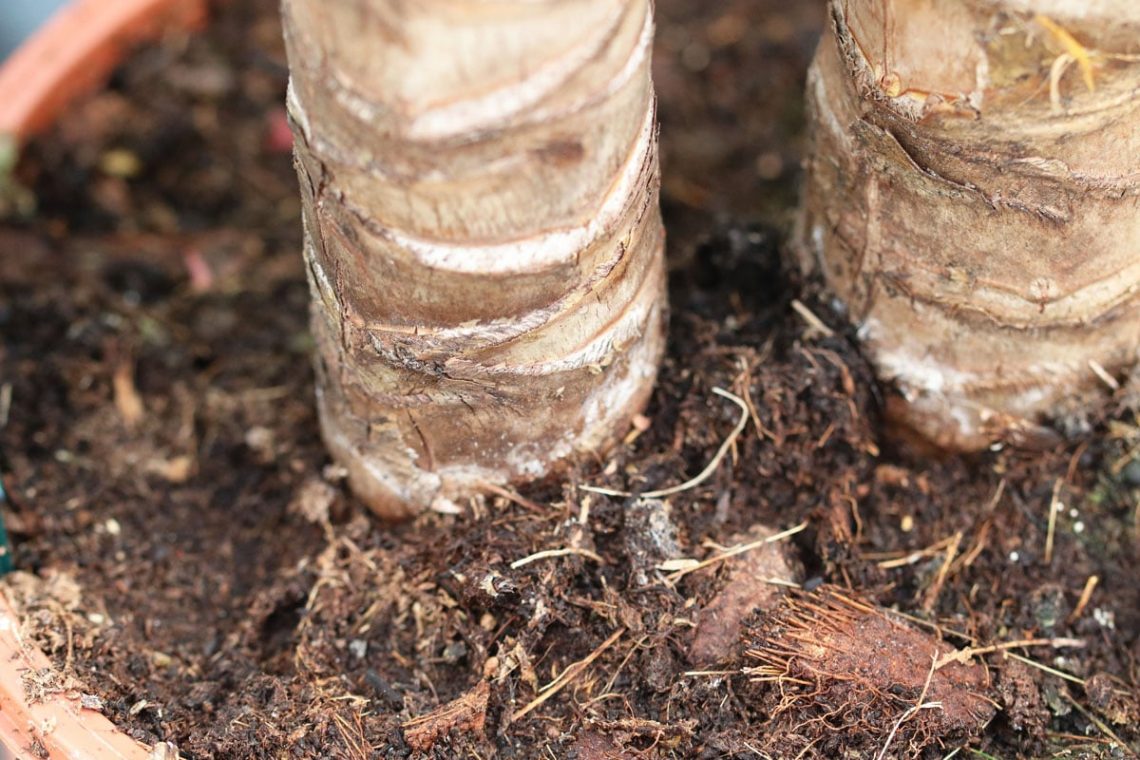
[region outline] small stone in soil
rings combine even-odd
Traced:
[[[1133,459],[1125,466],[1121,472],[1121,479],[1126,484],[1133,487],[1140,486],[1140,459]]]
[[[397,691],[382,677],[374,669],[368,669],[365,674],[365,680],[373,689],[378,697],[389,707],[394,710],[400,710],[404,708],[404,697]]]
[[[80,697],[80,705],[82,709],[101,711],[105,705],[103,701],[99,696],[83,693]]]
[[[452,665],[456,664],[466,656],[468,651],[465,642],[461,641],[456,641],[447,645],[444,650],[442,656],[445,662]]]
[[[643,587],[654,581],[657,575],[656,566],[665,560],[677,558],[681,553],[677,536],[677,528],[671,518],[669,503],[655,499],[635,499],[626,507],[624,536],[631,567],[631,584],[636,587]]]

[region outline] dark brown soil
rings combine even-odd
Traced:
[[[936,458],[894,445],[879,421],[883,394],[829,308],[790,272],[781,239],[795,201],[803,78],[822,16],[820,2],[661,0],[656,78],[660,95],[673,308],[671,348],[642,433],[608,457],[511,498],[476,500],[461,517],[428,515],[407,526],[380,525],[351,499],[320,445],[314,415],[297,194],[289,156],[275,141],[286,74],[273,0],[224,3],[208,33],[192,39],[170,39],[134,57],[105,92],[78,106],[53,133],[27,147],[17,177],[39,202],[34,216],[0,225],[0,444],[17,568],[8,593],[26,612],[29,635],[103,701],[103,711],[141,741],[174,740],[186,757],[820,758],[933,757],[1127,757],[1139,747],[1140,550],[1140,421],[1123,407],[1090,438],[1041,455],[1004,450],[973,458]],[[700,471],[734,430],[742,410],[716,387],[736,394],[749,408],[745,426],[710,479],[661,501],[606,496],[585,486],[640,492],[674,486]],[[823,337],[790,307],[797,297],[836,331]],[[748,541],[754,549],[690,573],[691,564]],[[804,522],[803,530],[773,544],[758,541]],[[1078,601],[1091,576],[1099,579],[1086,604]],[[1048,554],[1050,504],[1059,503]]]

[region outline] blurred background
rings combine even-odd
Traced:
[[[60,7],[65,4],[66,0],[4,0],[0,5],[0,61],[6,58],[19,44],[24,39]]]

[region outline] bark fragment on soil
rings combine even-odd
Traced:
[[[487,681],[480,681],[471,691],[423,716],[407,721],[402,725],[405,740],[412,749],[421,752],[429,750],[440,739],[453,731],[478,733],[484,729],[490,686]]]
[[[688,651],[688,659],[694,666],[706,667],[720,660],[734,659],[742,644],[743,622],[747,616],[758,613],[762,616],[768,614],[779,600],[783,592],[782,584],[794,585],[798,580],[785,545],[778,543],[768,543],[727,561],[727,583],[700,611],[694,635]],[[766,538],[777,532],[765,526],[755,526],[745,534],[737,536],[730,544],[739,544]]]
[[[807,740],[801,750],[822,742],[824,753],[839,735],[858,736],[858,742],[867,748],[891,744],[904,755],[915,756],[931,744],[959,743],[979,734],[995,713],[990,677],[985,665],[954,662],[938,668],[938,659],[955,650],[952,646],[893,618],[879,608],[856,599],[834,587],[824,586],[814,593],[792,592],[772,614],[760,620],[750,632],[745,657],[756,664],[749,670],[755,680],[777,684],[778,694],[771,694],[773,720],[784,730],[799,732]]]

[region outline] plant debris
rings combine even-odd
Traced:
[[[481,732],[484,727],[487,705],[490,689],[488,681],[480,681],[474,689],[449,703],[441,706],[426,715],[408,721],[403,724],[405,742],[414,750],[422,752],[429,750],[442,737],[453,731],[466,732]]]
[[[779,534],[764,526],[753,526],[749,533],[739,537],[736,546],[759,546],[751,551],[738,553],[727,564],[727,580],[721,590],[700,610],[694,635],[688,651],[688,659],[693,665],[707,667],[720,660],[736,660],[743,637],[743,624],[746,617],[755,612],[765,614],[778,602],[785,588],[798,586],[796,572],[784,546],[772,539]]]
[[[805,71],[823,18],[821,2],[658,0],[658,83],[672,312],[669,349],[651,405],[615,450],[541,483],[498,489],[452,515],[427,514],[407,525],[380,525],[354,500],[321,444],[314,406],[297,184],[288,153],[266,135],[280,117],[286,79],[276,0],[220,2],[205,33],[145,49],[49,135],[28,145],[11,179],[34,192],[38,212],[1,221],[0,306],[0,437],[15,574],[2,582],[22,616],[21,636],[48,653],[68,688],[101,700],[103,713],[136,738],[195,758],[302,757],[862,758],[945,757],[1125,756],[1140,747],[1135,705],[1140,649],[1138,478],[1134,478],[1140,426],[1124,406],[1089,439],[1031,455],[1011,449],[948,459],[917,450],[882,427],[879,411],[888,398],[827,300],[797,275],[779,234],[795,202]],[[105,173],[102,158],[115,149],[137,157],[137,174]],[[765,664],[787,674],[759,682],[753,669]],[[686,486],[654,500],[612,495],[656,492]]]
[[[829,585],[812,592],[790,592],[783,604],[750,630],[745,656],[756,664],[748,669],[755,681],[777,684],[778,692],[768,696],[776,729],[803,735],[806,724],[822,724],[827,733],[811,732],[820,752],[836,751],[835,741],[845,741],[849,752],[853,736],[869,750],[875,746],[903,746],[905,756],[916,756],[934,742],[941,746],[963,742],[981,732],[999,707],[992,697],[993,685],[984,664],[967,665],[944,657],[955,647]]]

